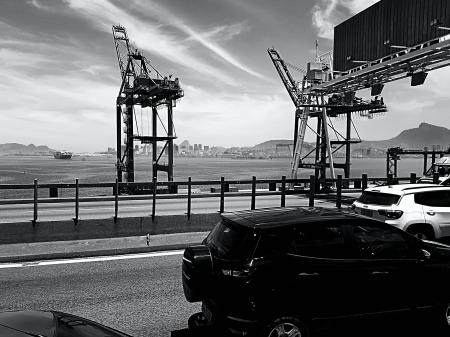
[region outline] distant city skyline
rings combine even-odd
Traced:
[[[2,113],[0,123],[0,143],[12,142],[41,145],[77,152],[97,152],[116,145],[115,101],[120,85],[120,76],[111,31],[112,24],[121,24],[126,28],[132,41],[140,48],[161,73],[178,77],[185,94],[174,109],[175,130],[179,139],[216,146],[253,146],[269,139],[292,139],[294,108],[266,52],[267,48],[274,46],[286,60],[302,68],[314,58],[316,38],[323,53],[332,49],[332,30],[335,25],[373,4],[376,0],[309,0],[305,1],[239,0],[144,0],[119,1],[115,0],[30,0],[0,2],[0,59],[2,66]],[[408,79],[386,85],[383,95],[390,112],[371,120],[356,118],[355,123],[361,138],[369,140],[390,139],[405,129],[416,127],[422,122],[449,127],[450,119],[447,110],[450,103],[450,69],[445,68],[431,73],[423,86],[410,87]],[[148,131],[147,110],[136,111],[136,120],[142,133]],[[344,125],[342,120],[334,119],[333,123],[338,127]],[[364,91],[357,94],[366,97],[368,92]]]

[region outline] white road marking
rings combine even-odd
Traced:
[[[69,259],[53,260],[34,261],[15,263],[0,263],[0,269],[41,266],[54,265],[68,264],[81,263],[92,262],[111,261],[118,260],[135,259],[151,257],[156,257],[178,255],[182,255],[184,250],[174,250],[176,251],[155,252],[147,253],[127,254],[123,255],[107,256],[90,257]]]

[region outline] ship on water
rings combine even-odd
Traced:
[[[71,159],[72,157],[72,153],[67,151],[57,151],[53,153],[55,159]]]

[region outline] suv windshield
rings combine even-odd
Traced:
[[[364,191],[360,197],[359,196],[358,201],[365,204],[384,205],[388,205],[397,204],[398,201],[400,197],[399,195],[385,193],[373,192]]]
[[[213,229],[206,239],[206,245],[213,250],[217,257],[225,259],[247,259],[251,257],[254,251],[257,240],[257,235],[247,228],[236,224],[231,224],[221,220]]]

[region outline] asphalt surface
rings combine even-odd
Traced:
[[[69,203],[40,203],[38,206],[38,221],[49,221],[68,220],[74,218],[75,214],[75,207],[74,203]],[[110,201],[97,201],[93,202],[80,202],[79,207],[79,219],[93,219],[110,218],[114,216],[114,202]],[[33,218],[33,204],[5,204],[0,206],[0,223],[20,222],[31,221]],[[147,216],[151,215],[152,209],[152,200],[125,200],[119,202],[118,217],[134,217]],[[185,214],[187,211],[187,199],[157,199],[156,206],[156,215],[166,215]],[[191,210],[192,213],[209,213],[218,212],[220,207],[218,197],[192,199]],[[225,200],[225,211],[232,211],[250,209],[251,205],[251,196],[240,196],[238,197],[227,197]],[[280,195],[276,196],[256,196],[256,208],[269,207],[275,207],[280,206],[281,202]],[[309,202],[308,197],[304,195],[286,195],[286,206],[307,206]],[[334,207],[335,203],[333,200],[316,200],[316,206]]]
[[[182,256],[180,250],[179,254],[173,255],[106,261],[50,265],[28,265],[21,267],[0,269],[0,311],[26,309],[47,309],[58,310],[82,316],[102,323],[138,337],[144,336],[167,337],[171,331],[187,328],[187,320],[190,315],[200,310],[200,304],[189,304],[184,298],[181,279],[181,266]]]
[[[100,261],[84,260],[46,261],[57,264],[50,265],[25,263],[20,266],[0,269],[0,311],[11,310],[58,310],[82,316],[112,327],[136,337],[153,336],[169,336],[170,332],[177,336],[200,336],[191,334],[187,330],[187,321],[190,315],[200,310],[200,303],[189,304],[184,297],[181,278],[182,251],[170,251],[163,253],[154,253],[143,256],[134,255],[117,257],[111,260],[107,257]],[[336,336],[418,336],[447,336],[434,331],[427,322],[419,319],[402,323],[394,320],[380,324],[369,323],[362,320],[355,322],[347,322],[337,327],[320,331],[317,336],[327,337]],[[217,334],[206,334],[205,336],[217,336]]]

